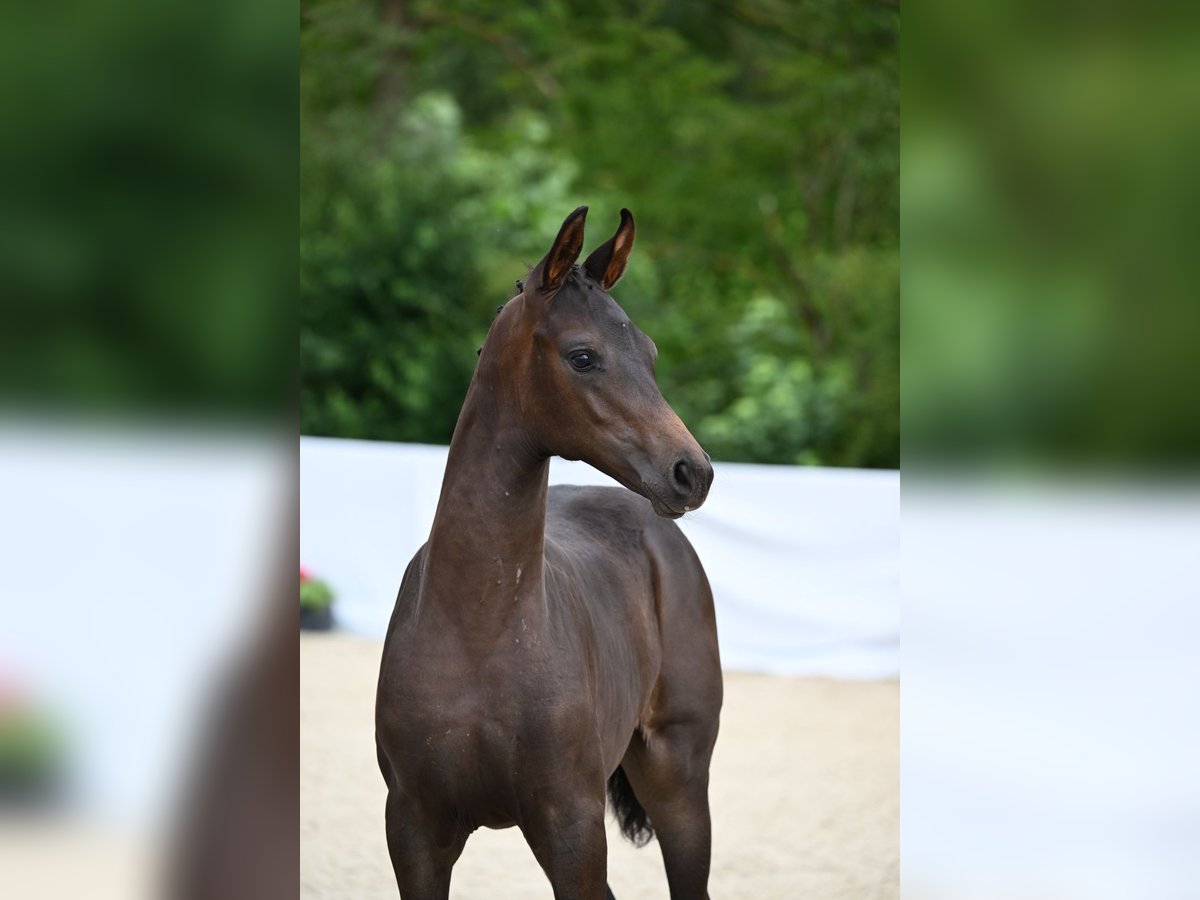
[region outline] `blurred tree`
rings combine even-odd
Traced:
[[[803,2],[590,4],[569,0],[503,6],[472,1],[308,0],[302,20],[303,165],[302,222],[302,428],[306,433],[447,442],[490,314],[545,248],[565,213],[581,202],[592,206],[593,245],[606,237],[621,205],[632,207],[640,225],[636,260],[616,297],[659,344],[662,389],[703,444],[719,459],[868,466],[898,466],[898,12],[888,7]]]

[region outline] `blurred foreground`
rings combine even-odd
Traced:
[[[1197,16],[1186,4],[1053,6],[989,2],[937,5],[936,15],[908,19],[903,53],[905,122],[902,140],[904,564],[903,881],[911,900],[1062,898],[1183,900],[1196,896],[1200,839],[1200,732],[1195,691],[1200,675],[1194,637],[1200,629],[1200,422],[1196,401],[1200,266],[1194,242],[1200,201]]]
[[[80,3],[5,8],[0,34],[0,332],[0,873],[5,897],[293,897],[296,891],[295,468],[287,399],[294,379],[295,211],[297,176],[294,8],[274,4],[118,2],[101,7]]]
[[[902,773],[905,803],[902,824],[905,894],[917,900],[1048,898],[1181,900],[1195,896],[1196,847],[1200,845],[1200,773],[1195,765],[1200,738],[1195,691],[1200,675],[1194,640],[1200,631],[1200,491],[1184,485],[1133,488],[1110,485],[996,484],[908,479],[905,486],[902,578],[904,587]]]
[[[76,896],[85,885],[90,896],[280,897],[276,859],[290,872],[295,859],[295,634],[294,515],[289,515],[294,479],[287,440],[268,433],[84,427],[27,422],[0,425],[0,546],[5,547],[4,591],[0,600],[0,668],[9,680],[0,722],[0,778],[0,867],[23,896]],[[54,858],[79,860],[66,867],[45,864]],[[94,870],[86,861],[94,856],[104,863]]]

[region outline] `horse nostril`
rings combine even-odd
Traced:
[[[693,489],[692,471],[689,463],[685,460],[681,459],[675,465],[673,469],[673,474],[677,487],[684,493],[690,494]]]

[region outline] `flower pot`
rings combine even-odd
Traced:
[[[60,802],[62,793],[59,773],[55,768],[47,767],[39,770],[0,770],[0,810],[16,808],[26,810],[51,808]]]
[[[327,631],[333,627],[332,610],[330,606],[323,607],[300,607],[300,630]]]

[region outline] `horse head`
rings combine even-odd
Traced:
[[[675,519],[703,504],[714,476],[711,461],[659,391],[653,370],[658,351],[651,339],[634,324],[609,293],[624,273],[636,232],[632,215],[623,208],[617,232],[579,264],[587,206],[576,209],[565,220],[551,248],[523,282],[522,291],[507,304],[497,320],[504,347],[489,360],[506,370],[497,383],[509,387],[538,453],[583,460],[649,500],[658,515]]]

